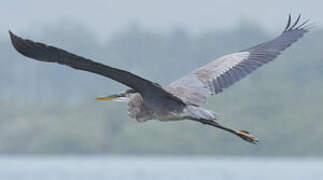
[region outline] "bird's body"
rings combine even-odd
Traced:
[[[221,57],[179,79],[168,85],[163,86],[140,77],[129,72],[104,65],[55,47],[23,39],[10,32],[12,43],[17,51],[26,56],[40,61],[51,62],[67,65],[73,68],[99,74],[124,84],[131,88],[120,94],[99,98],[97,100],[127,100],[128,104],[128,115],[140,122],[155,119],[162,121],[168,121],[188,119],[219,128],[234,134],[251,143],[256,143],[257,141],[254,136],[243,130],[234,130],[223,126],[216,122],[217,116],[215,112],[201,108],[200,105],[206,103],[207,99],[210,95],[218,94],[256,69],[276,58],[281,52],[299,39],[309,30],[310,26],[306,25],[307,20],[299,25],[300,15],[292,26],[291,23],[291,16],[289,16],[288,23],[282,34],[275,39],[241,51]]]
[[[179,107],[177,106],[172,107],[170,106],[167,107],[162,109],[167,109],[166,111],[158,112],[155,111],[149,108],[149,106],[145,105],[142,96],[138,93],[130,95],[130,96],[128,104],[128,115],[134,119],[139,122],[143,122],[149,120],[157,119],[161,121],[180,120],[188,119],[193,120],[203,119],[216,120],[216,113],[193,105],[187,104]]]

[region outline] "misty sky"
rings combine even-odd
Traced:
[[[242,1],[232,0],[227,0],[219,1],[214,0],[194,1],[180,0],[176,1],[172,0],[155,1],[147,0],[126,0],[112,1],[94,0],[90,1],[80,0],[57,0],[53,1],[33,0],[24,1],[18,0],[1,0],[0,15],[1,19],[0,28],[0,36],[6,35],[8,28],[16,32],[27,34],[37,33],[42,27],[63,21],[74,21],[87,26],[101,38],[106,38],[113,33],[132,23],[137,23],[146,28],[156,31],[167,31],[175,27],[184,27],[188,29],[192,32],[201,32],[214,29],[233,27],[243,20],[251,20],[264,26],[267,30],[275,32],[281,30],[285,24],[289,12],[295,15],[302,13],[305,17],[310,19],[320,25],[323,21],[322,1],[314,0],[301,1],[289,0],[270,0],[265,1],[253,0],[246,0]]]

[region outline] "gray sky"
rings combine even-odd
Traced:
[[[187,27],[190,32],[201,32],[214,29],[224,28],[225,29],[236,25],[242,20],[250,20],[263,25],[270,31],[276,32],[281,30],[283,25],[285,25],[288,13],[295,15],[302,13],[305,17],[310,19],[320,25],[323,21],[322,1],[316,0],[299,1],[295,0],[268,0],[264,1],[256,0],[208,0],[200,1],[178,0],[179,1],[171,0],[156,1],[150,0],[120,0],[116,1],[106,0],[56,0],[52,1],[36,0],[1,0],[0,15],[1,19],[0,28],[0,36],[6,35],[8,28],[16,32],[35,33],[42,27],[65,20],[75,21],[88,26],[90,30],[97,33],[100,38],[107,38],[112,33],[121,29],[125,26],[130,24],[136,22],[146,28],[156,31],[167,31],[175,27]]]

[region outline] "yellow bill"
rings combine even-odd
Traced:
[[[116,94],[118,95],[111,95],[109,96],[96,98],[96,100],[101,101],[125,101],[129,99],[125,97],[121,94]]]

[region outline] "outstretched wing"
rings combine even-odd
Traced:
[[[83,57],[73,54],[61,49],[38,42],[34,42],[30,40],[23,39],[15,35],[9,31],[12,43],[15,49],[23,55],[36,60],[48,62],[53,62],[69,66],[73,68],[86,71],[95,73],[112,79],[126,85],[131,88],[141,93],[144,97],[149,98],[155,97],[155,100],[166,99],[164,100],[170,99],[174,100],[179,103],[183,103],[182,101],[166,91],[157,84],[126,71],[115,68],[99,63],[93,61]],[[149,101],[153,104],[155,102]]]
[[[298,24],[301,16],[299,15],[295,23],[291,25],[291,17],[289,14],[288,22],[286,27],[281,35],[272,40],[247,49],[241,51],[237,53],[231,54],[221,57],[183,77],[175,81],[169,85],[170,89],[173,89],[173,93],[181,98],[181,93],[176,94],[177,90],[175,89],[184,89],[191,94],[196,94],[196,99],[186,99],[189,97],[183,97],[183,99],[201,104],[205,103],[208,96],[222,92],[226,88],[230,86],[258,68],[274,59],[285,49],[302,37],[311,28],[308,24],[307,26],[308,20],[307,20],[300,24]]]

